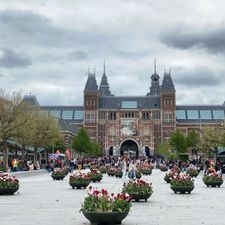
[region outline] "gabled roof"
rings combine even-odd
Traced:
[[[87,81],[85,87],[84,92],[98,92],[98,86],[96,81],[95,74],[89,73]]]
[[[161,90],[164,91],[175,91],[174,85],[172,80],[171,75],[170,73],[166,73],[165,71],[163,81],[161,86]]]
[[[24,96],[22,101],[32,106],[39,106],[39,104],[36,98],[36,96],[32,95],[24,95]]]

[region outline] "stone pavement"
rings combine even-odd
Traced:
[[[203,183],[201,174],[195,181],[195,188],[191,194],[182,195],[173,193],[169,185],[163,179],[165,173],[158,170],[154,169],[151,176],[143,176],[144,179],[153,183],[154,193],[147,202],[134,202],[130,213],[127,218],[123,221],[123,225],[178,225],[225,225],[225,183],[220,188],[207,188]],[[69,175],[62,181],[53,181],[49,174],[39,174],[41,175],[31,176],[20,178],[20,186],[19,193],[12,196],[0,196],[0,225],[88,225],[89,223],[79,211],[84,197],[86,196],[86,190],[76,190],[71,188],[68,183]],[[105,175],[101,183],[92,184],[93,187],[106,188],[110,191],[116,193],[120,191],[123,183],[121,179],[113,178]]]

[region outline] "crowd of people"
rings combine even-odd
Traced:
[[[40,165],[39,161],[26,160],[14,157],[11,159],[9,159],[8,164],[10,173],[11,172],[28,171],[37,170],[42,168],[41,163]],[[0,172],[2,169],[3,171],[5,167],[4,163],[2,159],[0,159]]]
[[[204,171],[204,174],[208,174],[212,171],[219,174],[222,174],[222,169],[220,163],[215,161],[215,159],[207,159],[204,164],[200,164],[195,160],[191,160],[184,162],[177,160],[171,160],[167,161],[162,157],[153,156],[147,157],[133,157],[123,156],[119,157],[113,156],[101,156],[103,157],[83,158],[73,158],[69,159],[65,157],[58,157],[55,159],[49,159],[47,162],[43,161],[40,162],[28,161],[16,158],[9,160],[9,167],[11,172],[24,171],[29,171],[33,170],[44,169],[44,168],[50,172],[57,168],[69,167],[71,172],[75,170],[79,170],[89,168],[93,165],[98,166],[107,166],[121,169],[123,173],[123,178],[124,180],[128,173],[134,180],[136,177],[137,168],[142,165],[146,166],[150,166],[153,168],[159,168],[162,164],[170,169],[175,166],[180,168],[184,172],[191,168]],[[3,161],[0,158],[0,167],[4,167]]]

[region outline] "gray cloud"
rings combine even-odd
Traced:
[[[81,38],[79,34],[69,30],[56,26],[51,20],[46,17],[36,13],[30,11],[20,10],[5,10],[0,12],[0,29],[4,31],[0,35],[5,42],[13,44],[18,41],[21,45],[31,45],[35,44],[41,46],[47,45],[50,47],[58,45],[58,47],[63,46],[70,46],[74,43]]]
[[[0,78],[6,77],[7,76],[3,73],[0,73]]]
[[[214,86],[218,85],[222,82],[224,82],[224,80],[217,72],[207,68],[199,67],[197,68],[180,68],[178,72],[176,73],[176,77],[174,77],[174,80],[175,84],[188,87],[194,87],[196,88],[206,86]],[[225,71],[222,72],[225,73]]]
[[[88,59],[89,56],[88,53],[87,53],[83,51],[72,51],[74,52],[70,52],[68,56],[68,58],[72,60],[76,60],[81,61],[79,60],[84,60]]]
[[[225,50],[225,27],[221,27],[216,29],[205,30],[201,30],[195,31],[192,27],[182,26],[178,26],[176,27],[169,30],[170,31],[163,32],[160,34],[160,38],[161,42],[162,42],[168,46],[171,47],[179,49],[188,49],[194,47],[205,49],[213,53],[224,52]]]
[[[84,31],[79,31],[75,23],[73,27],[67,28],[55,23],[49,18],[37,13],[32,12],[27,10],[2,10],[0,13],[0,31],[1,29],[0,37],[4,42],[4,44],[16,45],[16,43],[20,43],[21,46],[25,45],[26,46],[31,45],[33,48],[34,44],[36,47],[40,46],[42,47],[47,46],[48,48],[52,47],[56,47],[58,48],[75,46],[80,47],[81,45],[88,46],[96,46],[96,48],[102,48],[110,42],[110,36],[106,34],[102,34],[97,31],[89,33],[87,33]],[[92,44],[95,42],[95,45]]]
[[[0,67],[13,68],[21,68],[29,66],[33,63],[32,62],[29,58],[24,55],[24,53],[19,53],[13,50],[8,48],[1,49],[3,53],[1,58],[0,56]]]
[[[163,77],[163,65],[182,68],[172,71],[172,75],[177,92],[177,99],[179,103],[196,104],[221,102],[224,95],[224,55],[215,53],[224,53],[224,10],[225,3],[221,0],[215,3],[210,0],[204,0],[197,2],[193,0],[189,0],[184,3],[179,0],[170,1],[136,0],[110,0],[106,1],[98,0],[69,0],[65,2],[58,0],[37,4],[32,1],[20,0],[1,1],[0,20],[0,48],[5,49],[10,48],[14,53],[16,49],[17,59],[22,57],[32,60],[32,65],[10,69],[11,66],[1,68],[0,73],[7,76],[1,78],[1,87],[9,90],[22,89],[28,92],[36,92],[40,104],[54,104],[58,105],[71,104],[82,104],[83,96],[83,91],[87,77],[88,65],[92,70],[96,64],[97,81],[99,85],[103,69],[103,59],[106,58],[106,70],[111,90],[118,95],[144,95],[149,91],[154,57],[158,59],[157,69],[162,81]],[[24,51],[29,57],[20,53]],[[184,21],[182,25],[177,25]]]

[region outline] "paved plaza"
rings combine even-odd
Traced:
[[[122,224],[127,225],[173,225],[177,224],[182,225],[225,225],[225,183],[219,188],[208,188],[202,183],[202,173],[195,180],[195,188],[191,194],[182,195],[173,193],[169,185],[163,179],[165,173],[155,168],[151,176],[144,176],[143,179],[153,183],[154,192],[150,199],[146,202],[134,202],[132,205],[132,210]],[[46,173],[39,174],[41,175],[21,177],[19,193],[17,193],[13,196],[0,196],[0,224],[4,225],[85,225],[89,224],[81,212],[79,213],[83,199],[86,195],[86,190],[74,190],[68,185],[69,175],[62,181],[55,181],[51,179],[50,174]],[[92,186],[100,188],[107,188],[108,191],[116,193],[120,191],[123,184],[122,180],[104,175],[102,182],[91,184]]]

